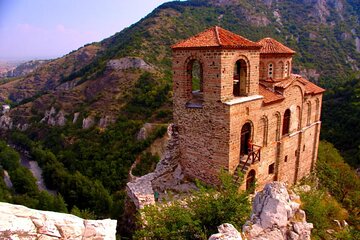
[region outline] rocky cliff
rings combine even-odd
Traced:
[[[116,228],[116,220],[112,220],[108,219],[104,220],[88,220],[82,219],[73,215],[29,209],[23,206],[4,203],[0,203],[0,239],[27,239],[31,240],[40,239],[54,240],[58,239],[87,240],[115,240]]]

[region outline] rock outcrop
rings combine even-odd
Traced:
[[[30,209],[26,207],[18,205],[14,205],[6,203],[0,203],[0,239],[41,239],[54,240],[58,239],[87,240],[92,240],[96,239],[101,240],[116,240],[116,225],[117,221],[108,219],[104,220],[85,220],[73,215],[53,212],[42,211]]]
[[[13,122],[10,116],[6,115],[2,115],[1,117],[0,115],[0,129],[8,130],[12,129],[13,125]]]
[[[113,70],[120,70],[131,69],[135,69],[152,70],[153,68],[152,66],[146,63],[143,59],[134,57],[123,57],[125,58],[118,59],[114,59],[110,60],[107,64],[107,67]]]
[[[226,240],[224,239],[231,240],[242,240],[241,234],[240,234],[232,224],[225,223],[225,224],[220,225],[218,228],[219,233],[215,234],[214,234],[211,236],[210,236],[209,240]]]
[[[95,121],[93,117],[92,116],[88,116],[88,117],[83,119],[82,129],[83,127],[83,129],[87,129],[95,125]]]
[[[313,224],[306,222],[306,215],[304,211],[300,209],[300,197],[294,194],[289,194],[284,183],[278,182],[273,182],[266,185],[263,191],[257,193],[254,199],[251,220],[246,223],[243,227],[243,232],[249,239],[256,240],[260,240],[264,239],[271,240],[310,240],[311,230],[313,228]]]
[[[66,124],[66,120],[64,112],[61,110],[60,109],[57,113],[55,107],[51,107],[51,109],[45,112],[45,114],[43,118],[40,122],[43,123],[45,123],[51,126],[63,126]]]
[[[294,194],[289,194],[284,183],[278,182],[273,182],[266,185],[263,191],[257,193],[254,199],[251,220],[247,221],[242,230],[243,230],[242,235],[235,229],[233,225],[225,223],[218,227],[219,234],[213,234],[208,240],[240,240],[244,239],[255,240],[310,240],[311,230],[314,224],[306,222],[306,215],[304,211],[299,208],[300,204],[300,197]]]

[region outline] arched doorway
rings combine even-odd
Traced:
[[[248,155],[251,149],[249,149],[249,143],[251,139],[251,125],[248,121],[248,123],[244,124],[241,131],[241,141],[240,156],[247,155]]]
[[[247,65],[245,61],[241,59],[236,62],[234,68],[233,87],[233,95],[236,96],[246,96],[246,83],[247,69]]]
[[[256,174],[255,170],[251,169],[246,178],[246,191],[251,190],[252,193],[255,189],[254,187],[255,183],[255,180]]]

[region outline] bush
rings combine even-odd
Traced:
[[[136,239],[206,239],[212,234],[217,232],[217,226],[225,222],[230,223],[239,229],[243,225],[250,214],[251,208],[247,193],[238,191],[238,185],[234,183],[231,175],[222,172],[221,176],[222,184],[218,189],[207,188],[200,186],[200,190],[193,193],[191,198],[173,201],[170,205],[155,205],[145,207],[140,213],[141,218],[138,223],[142,228],[136,231],[134,237]]]

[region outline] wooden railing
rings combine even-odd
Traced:
[[[260,161],[261,157],[261,146],[260,146],[253,144],[251,149],[249,149],[249,152],[247,156],[247,160],[244,163],[241,170],[242,172],[248,163],[253,164],[256,162]]]

